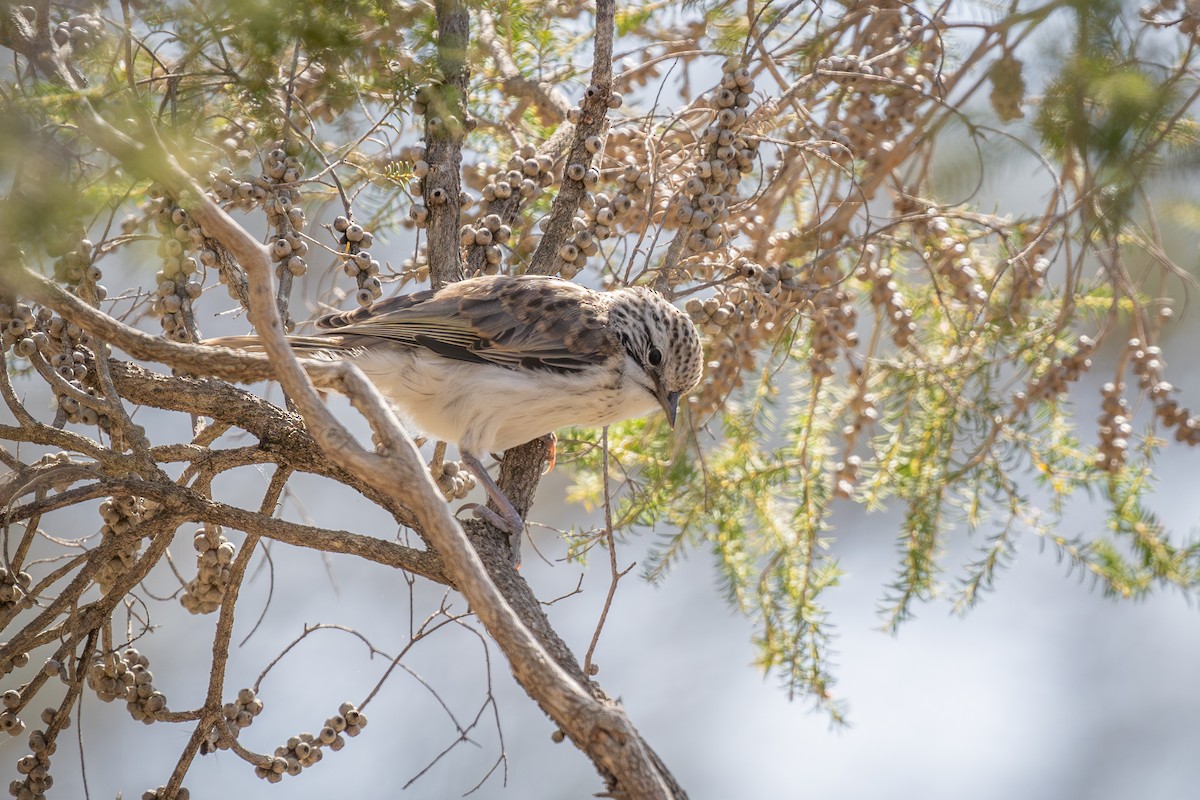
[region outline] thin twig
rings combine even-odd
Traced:
[[[634,563],[622,571],[618,570],[613,529],[612,508],[608,461],[609,450],[608,441],[608,427],[604,426],[601,435],[605,526],[604,535],[609,555],[610,573],[610,582],[603,607],[584,659],[584,670],[587,675],[595,674],[596,669],[592,659],[614,598],[620,579],[634,568]]]

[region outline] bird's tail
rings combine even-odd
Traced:
[[[341,337],[333,336],[302,336],[295,335],[286,337],[299,356],[310,357],[336,353],[345,350]],[[260,353],[265,351],[260,339],[257,335],[240,335],[219,337],[203,340],[203,344]]]

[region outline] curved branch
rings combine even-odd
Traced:
[[[219,380],[184,376],[161,375],[134,364],[110,360],[110,368],[118,391],[122,397],[136,404],[208,417],[241,428],[258,438],[260,448],[275,460],[295,470],[324,476],[349,486],[392,514],[399,524],[411,528],[421,535],[416,519],[410,510],[396,499],[379,491],[328,460],[315,440],[304,430],[301,419],[295,414],[282,410],[256,395]]]

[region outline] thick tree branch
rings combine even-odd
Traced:
[[[278,462],[298,471],[321,475],[351,487],[392,514],[399,524],[412,528],[420,535],[414,515],[395,498],[385,495],[325,458],[318,444],[304,429],[302,419],[297,415],[280,409],[262,398],[218,380],[183,376],[165,376],[128,362],[112,361],[110,367],[120,395],[135,404],[209,417],[245,430],[258,438],[260,448]]]
[[[0,265],[0,289],[35,301],[55,310],[65,319],[78,325],[98,340],[122,350],[139,359],[158,362],[189,373],[207,375],[240,382],[254,382],[272,379],[271,359],[263,355],[209,346],[171,342],[124,324],[63,289],[48,279],[24,267],[10,252]]]

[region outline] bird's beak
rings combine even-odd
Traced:
[[[673,429],[675,425],[680,395],[679,391],[669,392],[665,391],[665,387],[660,386],[658,392],[658,399],[663,409],[666,413],[670,425]]]

